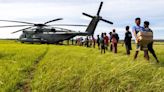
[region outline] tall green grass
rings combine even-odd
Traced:
[[[135,51],[135,47],[133,45],[133,50],[130,56],[125,56],[125,48],[120,45],[118,47],[118,54],[114,54],[108,51],[106,54],[100,54],[100,51],[98,49],[88,48],[76,46],[69,46],[47,45],[25,44],[16,43],[12,41],[6,42],[0,41],[0,92],[21,92],[23,91],[22,87],[27,81],[32,92],[163,92],[164,88],[164,50],[163,45],[155,45],[155,49],[161,63],[157,64],[154,58],[150,54],[150,61],[145,60],[143,56],[143,52],[140,52],[137,60],[133,61],[133,56]],[[29,72],[33,73],[29,78]],[[42,57],[42,59],[39,58]]]
[[[133,58],[134,50],[131,52],[133,52],[131,56],[126,56],[125,53],[125,49],[120,44],[119,46],[119,50],[118,54],[114,54],[110,52],[109,52],[105,54],[100,54],[100,51],[96,49],[80,47],[68,46],[50,46],[50,50],[45,57],[40,63],[35,74],[32,84],[33,91],[36,92],[92,92],[127,92],[125,91],[132,92],[162,92],[164,89],[164,66],[161,64],[156,64],[154,59],[151,56],[151,60],[149,62],[144,59],[143,56],[143,52],[141,52],[137,60],[133,62]],[[161,63],[163,63],[164,57],[164,49],[162,45],[157,45],[159,46],[155,46],[156,51]]]
[[[12,44],[2,44],[1,42],[0,47],[0,92],[12,92],[19,91],[23,90],[21,89],[25,82],[27,78],[28,74],[28,72],[30,68],[33,64],[34,62],[45,50],[46,49],[45,46],[39,45],[32,45],[16,44],[18,43]]]

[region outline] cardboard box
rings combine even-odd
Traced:
[[[139,44],[145,46],[151,42],[153,41],[153,33],[151,32],[139,32],[137,35],[137,36],[139,40]]]

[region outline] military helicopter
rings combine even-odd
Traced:
[[[49,23],[57,21],[62,20],[62,18],[58,18],[53,20],[48,21],[44,23],[38,24],[27,22],[18,21],[6,20],[0,20],[1,21],[8,22],[12,22],[28,24],[29,25],[20,25],[4,26],[0,26],[0,28],[11,27],[21,27],[30,26],[28,27],[11,33],[16,33],[21,31],[23,32],[19,38],[19,41],[23,43],[25,42],[36,43],[34,42],[47,43],[57,43],[61,42],[65,40],[68,40],[76,36],[89,36],[93,35],[98,23],[100,20],[110,24],[114,24],[113,23],[105,19],[104,19],[100,16],[100,12],[103,4],[103,2],[101,2],[96,16],[93,16],[86,13],[81,13],[84,15],[88,17],[92,18],[92,19],[89,25],[84,25],[64,24],[48,25]],[[57,27],[51,27],[54,26],[78,26],[85,27],[87,26],[87,28],[85,32],[78,32],[71,30],[63,28]]]

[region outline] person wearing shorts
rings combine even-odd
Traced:
[[[144,30],[144,28],[140,26],[141,22],[141,19],[140,18],[136,18],[135,21],[136,26],[135,26],[132,28],[133,34],[135,38],[136,46],[136,51],[134,57],[134,61],[136,59],[140,50],[142,49],[139,43],[139,39],[140,40],[139,38],[138,40],[137,33],[145,31]],[[144,56],[148,61],[149,59],[148,50],[144,50]]]

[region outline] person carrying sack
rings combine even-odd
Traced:
[[[144,51],[144,56],[148,61],[149,59],[148,50],[144,48],[145,49],[143,49],[142,40],[144,39],[141,39],[146,37],[143,36],[144,30],[144,28],[140,26],[141,22],[141,19],[140,18],[136,18],[135,20],[136,26],[134,26],[132,30],[135,38],[136,46],[136,51],[134,57],[134,61],[136,59],[140,50],[142,50]],[[145,45],[145,47],[146,47],[146,46]]]
[[[151,39],[150,37],[150,41],[147,46],[148,48],[148,50],[153,56],[156,60],[157,63],[159,63],[159,61],[153,48],[153,31],[149,28],[149,23],[150,25],[149,21],[145,21],[144,24],[144,29],[146,32],[150,32],[152,34],[151,38],[152,37]]]

